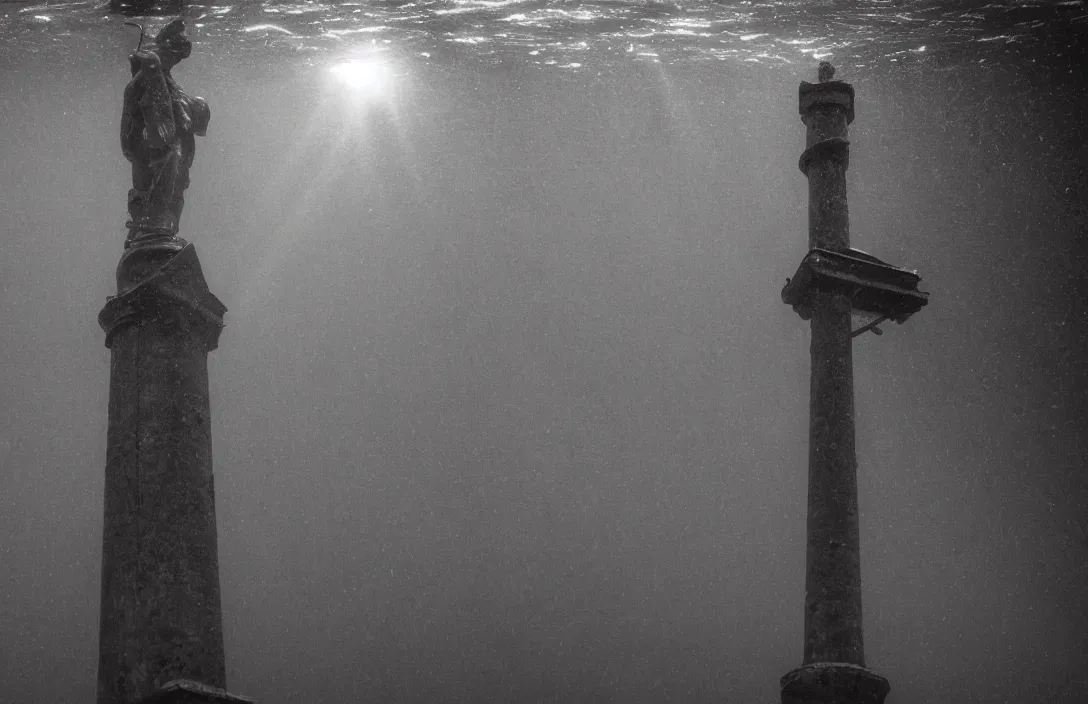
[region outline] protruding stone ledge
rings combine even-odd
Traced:
[[[798,269],[782,290],[782,301],[790,306],[806,321],[812,317],[812,296],[819,291],[845,297],[854,311],[864,312],[903,323],[927,304],[929,294],[918,290],[921,279],[916,272],[891,265],[859,250],[834,251],[822,248],[814,248],[806,255]]]
[[[256,700],[250,698],[232,694],[222,689],[206,685],[192,680],[179,679],[168,682],[152,694],[142,700],[139,704],[256,704]]]

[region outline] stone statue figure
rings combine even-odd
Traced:
[[[120,137],[123,154],[131,162],[133,185],[128,197],[129,223],[125,248],[153,241],[176,240],[184,193],[189,184],[189,170],[195,156],[195,135],[205,136],[210,118],[210,109],[204,98],[188,96],[171,77],[171,69],[191,53],[192,45],[185,33],[184,22],[179,18],[166,25],[155,37],[150,45],[144,46],[142,39],[136,51],[129,56],[132,78],[125,88]]]

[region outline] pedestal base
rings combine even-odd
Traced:
[[[890,685],[887,679],[863,667],[847,663],[815,663],[803,666],[788,673],[781,680],[781,704],[882,704],[890,690]]]
[[[192,680],[179,679],[169,682],[141,701],[140,704],[255,704],[255,700],[249,698],[231,694],[219,688],[208,686]]]

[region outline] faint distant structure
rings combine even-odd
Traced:
[[[159,199],[151,217],[134,217],[116,273],[117,295],[111,296],[98,316],[111,356],[106,468],[97,703],[102,704],[221,704],[253,701],[226,693],[213,479],[207,353],[216,348],[226,308],[208,289],[194,247],[177,236],[178,183],[165,187],[158,170],[172,169],[176,179],[178,159],[186,156],[180,143],[193,102],[162,72],[189,52],[181,20],[169,24],[151,44],[130,58],[137,77],[126,92],[125,120],[140,124],[122,135],[123,149],[149,171],[146,192]]]
[[[117,13],[123,13],[127,15],[175,15],[181,13],[186,4],[185,0],[110,0],[110,12]]]
[[[867,331],[880,332],[876,325],[888,319],[901,323],[927,303],[928,294],[916,290],[920,279],[914,272],[891,266],[861,251],[850,248],[846,182],[849,154],[847,125],[854,119],[854,88],[848,83],[833,80],[834,68],[824,61],[818,71],[819,83],[800,83],[799,110],[807,129],[806,146],[798,164],[809,180],[809,251],[782,291],[782,299],[811,324],[810,418],[804,656],[802,666],[786,674],[781,681],[781,704],[882,704],[890,689],[889,681],[864,667],[852,359],[852,338]]]

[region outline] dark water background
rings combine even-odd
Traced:
[[[933,302],[909,323],[855,340],[865,621],[869,665],[892,681],[889,704],[964,702],[1077,704],[1088,700],[1088,439],[1086,435],[1086,70],[1084,2],[645,3],[536,1],[193,5],[185,13],[195,48],[174,75],[213,107],[209,135],[200,141],[180,233],[196,244],[212,289],[231,310],[210,370],[229,688],[266,704],[380,702],[777,702],[779,677],[800,663],[804,572],[808,329],[778,298],[806,248],[807,184],[796,166],[804,141],[795,91],[826,57],[858,91],[849,180],[853,244],[893,263],[918,269]],[[0,703],[89,702],[94,697],[108,361],[97,321],[121,248],[129,172],[118,147],[119,106],[137,33],[100,3],[0,4],[0,461]],[[330,69],[348,61],[371,72],[347,77]]]

